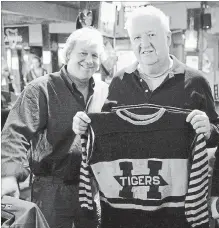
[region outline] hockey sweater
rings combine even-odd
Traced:
[[[98,184],[101,197],[103,213],[103,227],[117,226],[111,222],[120,217],[119,214],[130,215],[123,219],[127,221],[121,221],[118,227],[150,227],[150,225],[142,226],[149,221],[149,218],[154,217],[151,227],[157,227],[161,226],[161,217],[176,219],[171,227],[208,227],[208,214],[207,201],[208,179],[208,164],[204,136],[195,134],[191,127],[185,120],[188,114],[185,110],[169,107],[164,108],[154,105],[140,105],[116,108],[110,113],[88,114],[91,119],[91,124],[89,130],[88,139],[83,138],[84,148],[85,148],[82,159],[81,179],[84,181],[80,186],[81,199],[80,200],[84,208],[87,202],[87,209],[92,209],[92,197],[86,202],[86,195],[89,191],[88,186],[89,184],[90,166]]]

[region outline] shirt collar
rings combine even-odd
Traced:
[[[64,65],[61,69],[61,74],[64,76],[68,83],[73,89],[74,91],[76,88],[76,86],[74,82],[72,81],[70,76],[67,71],[67,65]],[[92,76],[89,81],[89,88],[93,90],[95,85],[95,82]]]
[[[169,78],[171,78],[176,74],[184,73],[185,71],[185,64],[184,64],[178,60],[175,56],[171,55],[170,54],[170,58],[173,60],[173,64],[170,70],[169,74]],[[136,60],[135,62],[126,68],[125,67],[125,72],[129,74],[134,73],[132,72],[138,71],[138,64],[139,64]]]

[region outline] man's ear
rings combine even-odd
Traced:
[[[67,51],[66,56],[66,64],[67,64],[70,58],[70,56],[71,52],[69,51]]]
[[[167,34],[167,41],[169,48],[171,46],[172,38],[172,33],[169,31]]]

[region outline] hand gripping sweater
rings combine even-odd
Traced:
[[[140,105],[138,106],[128,106],[121,108],[116,108],[110,113],[100,113],[88,114],[91,119],[91,123],[88,134],[88,138],[82,136],[83,148],[81,171],[80,200],[82,207],[92,210],[92,199],[90,183],[90,179],[92,171],[98,184],[101,197],[101,201],[103,218],[103,227],[157,227],[162,227],[162,217],[168,218],[174,221],[171,228],[177,227],[198,227],[203,228],[208,227],[208,209],[207,205],[208,179],[208,164],[206,147],[206,143],[202,134],[196,135],[192,128],[185,120],[188,114],[187,110],[169,107],[161,107],[154,105]],[[120,224],[112,224],[117,218],[121,218]],[[154,220],[152,225],[150,226],[148,222],[153,216]],[[122,216],[126,215],[122,220]]]

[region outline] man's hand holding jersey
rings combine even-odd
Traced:
[[[209,119],[205,112],[198,110],[193,110],[187,117],[186,121],[189,122],[190,122],[197,134],[203,133],[205,136],[205,137],[207,141],[210,137],[211,133],[211,127]],[[82,112],[77,112],[73,119],[73,122],[72,127],[75,134],[80,134],[78,135],[84,134],[87,129],[88,125],[91,121],[89,117],[85,114],[87,113],[80,111]]]
[[[208,117],[205,112],[198,110],[193,110],[187,117],[186,121],[190,123],[192,123],[191,124],[193,128],[196,132],[198,134],[203,133],[205,137],[206,141],[207,140],[210,138],[211,134],[211,125]]]
[[[81,111],[79,113],[78,111],[74,117],[73,116],[73,121],[72,128],[76,135],[81,135],[85,133],[88,127],[88,125],[91,121],[90,119],[85,112]]]

